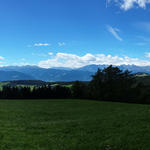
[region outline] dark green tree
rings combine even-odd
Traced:
[[[120,70],[118,67],[114,67],[111,65],[101,70],[99,68],[95,75],[92,76],[93,78],[91,82],[90,81],[91,96],[96,99],[108,100],[121,101],[125,100],[126,99],[130,99],[134,97],[134,89],[135,79],[133,75],[128,70],[124,71]]]
[[[87,98],[87,95],[86,95],[88,91],[87,92],[87,88],[85,84],[85,83],[79,81],[75,81],[73,84],[71,89],[73,98]]]

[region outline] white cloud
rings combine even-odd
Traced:
[[[126,65],[130,65],[145,66],[150,65],[150,61],[145,60],[141,60],[137,58],[133,58],[126,56],[121,57],[117,56],[108,55],[100,54],[92,54],[88,53],[83,56],[79,56],[74,54],[62,53],[57,53],[53,58],[46,60],[40,61],[38,65],[41,67],[45,68],[58,67],[62,67],[77,68],[92,64],[97,64],[97,65],[101,64],[105,64],[110,65],[110,64],[117,65],[121,65],[125,64]]]
[[[147,4],[149,4],[150,2],[150,0],[109,0],[109,3],[112,1],[119,4],[120,8],[126,11],[130,9],[135,7],[139,7],[145,9]]]
[[[36,47],[49,46],[51,45],[48,43],[35,43],[34,46]]]
[[[32,53],[32,56],[44,57],[49,56],[47,54],[43,53]]]
[[[54,54],[51,52],[47,53],[51,56]]]
[[[0,67],[5,66],[2,64],[6,64],[4,63],[6,62],[2,61],[6,59],[4,57],[0,56]]]
[[[119,30],[120,31],[118,28],[114,28],[110,26],[107,26],[107,29],[117,40],[122,41],[123,40],[118,34]]]
[[[128,10],[134,7],[135,5],[135,3],[138,7],[145,8],[146,8],[146,4],[150,3],[150,0],[123,0],[123,3],[121,4],[121,8],[125,10]]]
[[[58,42],[58,44],[61,48],[61,46],[65,46],[67,44],[64,42]]]
[[[4,60],[5,58],[1,56],[0,55],[0,60]]]
[[[145,53],[145,57],[150,58],[150,52],[146,52],[148,53]]]

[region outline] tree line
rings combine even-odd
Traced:
[[[96,73],[92,76],[92,80],[89,82],[83,82],[77,81],[73,82],[73,84],[71,88],[59,85],[53,87],[50,85],[37,86],[32,89],[29,87],[20,87],[4,86],[0,92],[0,99],[68,99],[72,98],[77,99],[84,99],[108,101],[116,101],[120,102],[137,103],[146,103],[144,104],[150,103],[150,87],[145,87],[142,83],[138,83],[136,79],[134,74],[133,74],[127,70],[123,71],[118,68],[119,67],[114,67],[111,65],[102,70],[98,69]]]

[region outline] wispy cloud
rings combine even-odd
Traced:
[[[138,8],[139,7],[145,9],[147,4],[150,4],[150,0],[111,0],[107,1],[109,0],[105,0],[110,3],[110,2],[114,2],[118,4],[120,8],[126,11],[135,7]]]
[[[0,55],[0,60],[4,60],[5,58],[1,56]]]
[[[58,42],[58,44],[61,48],[61,46],[65,46],[67,44],[64,42]]]
[[[49,56],[47,54],[43,53],[32,53],[32,56],[44,57]]]
[[[139,46],[149,45],[150,43],[150,38],[145,36],[136,36],[136,39],[139,41],[135,44]]]
[[[3,61],[5,58],[1,56],[0,57],[0,68],[1,67],[5,65],[1,65],[2,64],[6,63]]]
[[[147,44],[143,42],[137,42],[136,45],[139,46],[145,46]]]
[[[146,52],[145,55],[145,57],[150,58],[150,52]]]
[[[62,53],[58,53],[52,58],[46,60],[40,61],[38,65],[41,67],[45,68],[58,67],[62,67],[77,68],[92,64],[97,64],[97,65],[101,64],[105,64],[110,65],[110,64],[117,65],[124,65],[122,64],[128,65],[132,65],[145,66],[150,65],[150,61],[138,59],[139,58],[134,58],[126,56],[121,57],[117,56],[108,55],[102,54],[95,54],[88,53],[82,56],[74,55],[76,54]]]
[[[150,32],[150,22],[138,22],[134,24],[135,27],[141,30],[146,32]]]
[[[46,43],[35,43],[34,46],[37,47],[46,46],[50,46],[52,44]]]
[[[54,54],[51,52],[47,53],[51,56]]]
[[[119,30],[120,31],[118,28],[114,28],[108,25],[107,28],[107,29],[117,40],[122,41],[124,40],[118,35]]]
[[[51,44],[49,43],[36,43],[32,45],[27,45],[27,47],[30,47],[28,48],[33,47],[44,47],[51,46]]]
[[[37,64],[33,64],[26,62],[20,62],[18,63],[13,63],[10,65],[15,66],[25,66],[30,65],[31,66],[35,66]],[[5,66],[10,66],[8,65],[2,65]]]
[[[141,40],[141,41],[148,42],[150,43],[150,38],[145,36],[137,36],[137,38]]]

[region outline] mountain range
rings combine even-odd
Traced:
[[[108,66],[109,65],[89,65],[79,68],[75,69],[67,68],[60,68],[62,67],[54,68],[48,68],[50,69],[41,68],[37,66],[12,66],[0,67],[0,81],[4,81],[21,80],[39,80],[51,82],[60,81],[73,81],[78,80],[83,81],[87,81],[91,80],[92,76],[97,70],[98,68],[102,69]],[[120,65],[122,66],[118,66],[121,70],[125,70],[127,69],[133,73],[145,73],[150,74],[150,66],[144,66],[126,65]]]

